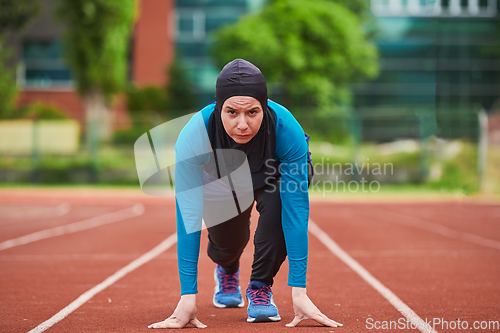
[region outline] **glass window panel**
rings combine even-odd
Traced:
[[[229,24],[230,24],[236,21],[236,18],[232,17],[227,17],[225,18],[207,18],[206,23],[206,27],[207,31],[211,31],[219,28],[224,25]]]
[[[247,0],[208,0],[207,3],[208,6],[228,6],[235,7],[239,6],[242,7],[246,7],[247,3]]]
[[[178,11],[176,15],[177,17],[176,22],[177,20],[176,32],[178,41],[191,42],[202,41],[205,37],[205,11],[198,9],[183,9]]]
[[[197,6],[204,5],[209,0],[176,0],[176,6],[177,8],[181,7],[190,6]]]
[[[193,22],[193,18],[192,16],[188,17],[184,16],[178,18],[178,31],[181,33],[193,33],[194,26]]]
[[[182,42],[184,43],[177,43],[176,46],[178,50],[179,54],[181,54],[183,58],[190,57],[203,57],[206,53],[206,45],[203,43],[186,43]]]
[[[56,41],[43,40],[41,41],[25,41],[23,44],[23,59],[57,59],[62,57],[62,46],[60,42]]]
[[[46,87],[63,86],[69,86],[72,82],[72,78],[70,70],[63,58],[62,43],[58,40],[28,40],[23,42],[23,49],[22,56],[24,68],[24,82],[26,86]]]
[[[59,70],[53,70],[36,69],[32,70],[26,70],[26,80],[36,81],[39,80],[45,80],[67,81],[71,80],[71,76],[69,71],[63,69]]]

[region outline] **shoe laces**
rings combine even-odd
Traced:
[[[271,294],[271,287],[269,286],[264,286],[258,289],[253,289],[251,288],[247,290],[250,295],[254,305],[268,305],[269,303],[270,298]]]
[[[232,293],[237,292],[238,282],[238,272],[231,274],[224,273],[220,271],[218,273],[220,277],[222,290],[222,293]]]

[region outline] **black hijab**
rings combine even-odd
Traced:
[[[209,119],[209,138],[213,150],[218,149],[236,149],[245,153],[250,167],[254,191],[266,185],[266,178],[271,175],[275,174],[274,170],[276,138],[275,131],[276,122],[274,113],[268,106],[267,102],[268,98],[266,81],[263,75],[259,69],[248,61],[241,59],[235,59],[224,67],[217,78],[216,87],[216,103],[215,108]],[[250,141],[245,144],[240,144],[234,141],[227,133],[224,128],[221,117],[221,111],[225,100],[234,96],[249,96],[257,99],[260,103],[264,113],[261,125],[258,132]],[[230,169],[235,170],[235,165]],[[222,161],[217,161],[219,165]]]

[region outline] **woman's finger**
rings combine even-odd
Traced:
[[[295,316],[293,320],[288,324],[284,325],[287,327],[295,327],[298,323],[302,321],[302,319],[298,317],[300,316]]]
[[[193,319],[189,322],[197,328],[205,328],[208,326],[202,323],[196,318]]]
[[[329,318],[325,315],[323,313],[319,313],[319,314],[315,316],[314,320],[326,326],[335,327],[339,326],[343,326],[343,325]]]
[[[163,328],[182,328],[182,327],[178,321],[178,320],[167,318],[169,319],[163,320],[165,321],[155,323],[148,326],[148,328],[154,328],[152,329]]]
[[[331,319],[322,313],[321,314],[322,316],[330,321],[334,323],[338,326],[342,326],[344,325]]]
[[[158,323],[154,323],[148,326],[148,328],[162,328],[161,325],[165,322],[156,322]]]

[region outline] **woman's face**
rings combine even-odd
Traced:
[[[224,128],[228,135],[236,142],[240,144],[244,144],[250,141],[257,133],[261,125],[263,117],[263,111],[260,102],[255,98],[247,96],[234,96],[227,99],[222,106],[221,117]]]

